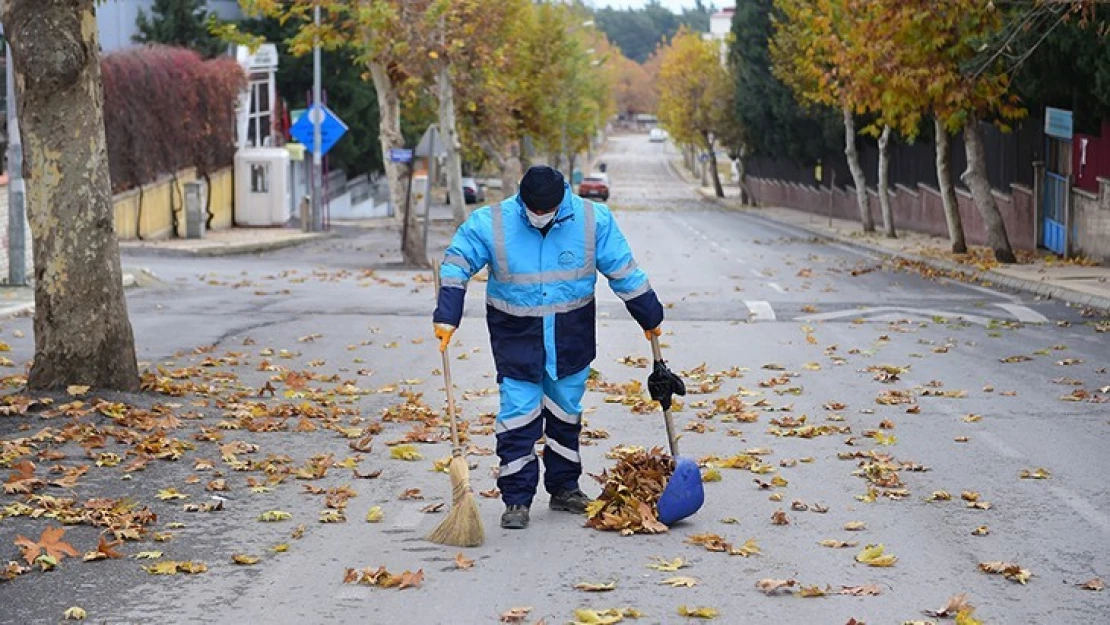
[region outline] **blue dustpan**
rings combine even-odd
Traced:
[[[685,387],[680,378],[668,370],[663,361],[658,338],[652,334],[651,338],[655,366],[648,385],[652,397],[660,402],[663,408],[670,450],[675,462],[675,469],[657,504],[657,508],[659,521],[669,526],[696,513],[704,503],[704,489],[699,468],[693,460],[679,456],[678,446],[671,413],[671,404],[672,394],[685,395]]]

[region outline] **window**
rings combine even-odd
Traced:
[[[248,144],[252,147],[268,146],[272,144],[272,109],[270,99],[270,81],[267,75],[261,74],[253,74],[250,84],[251,103],[248,118]]]
[[[269,164],[251,164],[250,171],[251,193],[269,193]]]

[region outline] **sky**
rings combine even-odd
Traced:
[[[649,0],[592,0],[595,7],[603,8],[607,6],[615,8],[641,8],[647,4]],[[695,4],[693,0],[660,0],[660,4],[676,13],[680,13],[683,8],[692,8]],[[718,0],[711,4],[720,5],[725,3]]]

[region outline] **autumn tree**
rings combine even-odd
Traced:
[[[651,76],[643,65],[619,54],[614,60],[614,89],[617,109],[621,114],[629,117],[643,113],[652,113],[656,110],[658,98]]]
[[[716,160],[716,143],[732,122],[732,87],[729,74],[721,64],[717,44],[683,29],[662,52],[659,83],[660,97],[658,112],[660,120],[677,143],[695,146],[708,154],[709,166],[717,197],[724,197]]]
[[[854,90],[851,62],[852,52],[854,17],[849,11],[855,3],[851,0],[775,0],[775,6],[782,15],[773,19],[775,28],[770,47],[774,75],[790,87],[801,101],[811,105],[830,106],[840,111],[845,129],[845,153],[855,186],[862,227],[865,232],[875,231],[866,186],[866,177],[860,162],[857,148],[855,114],[861,103]],[[885,212],[884,221],[888,235],[893,235],[893,225]]]
[[[139,380],[133,335],[124,296],[118,243],[115,231],[104,122],[99,47],[94,0],[8,0],[0,4],[0,16],[11,52],[16,89],[17,112],[22,136],[26,201],[35,257],[35,358],[28,377],[28,387],[40,390],[61,389],[74,384],[123,391],[138,391]]]
[[[895,24],[896,63],[923,91],[921,102],[936,118],[938,141],[947,144],[947,133],[963,130],[968,169],[960,176],[970,190],[986,227],[988,244],[999,262],[1012,263],[1016,261],[1005,226],[986,173],[986,156],[980,121],[994,121],[1007,132],[1010,122],[1024,117],[1026,112],[1012,91],[1009,70],[1002,57],[977,61],[986,42],[996,35],[1003,23],[1003,15],[994,5],[973,0],[955,0],[939,4],[925,0],[907,0],[896,5],[903,18]],[[949,189],[945,207],[951,233],[954,228],[953,217],[958,217],[953,193]],[[942,146],[938,145],[938,176],[945,185],[948,174],[947,155],[941,153]],[[953,238],[954,248],[959,239]]]

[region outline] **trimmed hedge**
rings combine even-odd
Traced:
[[[198,177],[232,164],[236,148],[236,103],[248,80],[235,59],[224,57],[205,61],[193,50],[155,45],[132,48],[106,55],[101,65],[104,96],[107,146],[113,192],[128,190],[191,166],[196,166]]]

